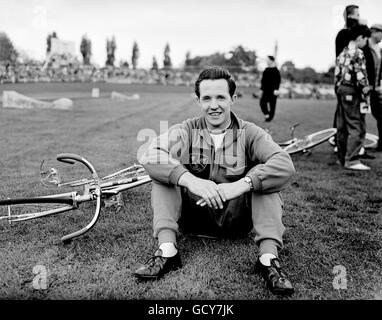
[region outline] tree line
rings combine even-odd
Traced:
[[[203,56],[191,56],[191,52],[186,52],[183,70],[188,71],[197,72],[205,66],[217,65],[227,67],[231,72],[238,73],[260,73],[258,66],[258,58],[256,51],[247,49],[240,45],[225,53],[218,52]],[[292,82],[303,83],[333,83],[334,75],[334,67],[332,67],[326,72],[318,73],[312,67],[301,68],[297,68],[292,61],[286,61],[280,67],[280,71],[283,78]],[[18,53],[10,39],[5,32],[0,32],[0,63],[14,64],[18,57]],[[86,34],[82,36],[80,44],[80,51],[84,65],[91,65],[92,49],[92,42]],[[140,50],[137,41],[134,41],[132,49],[131,58],[120,61],[119,66],[127,68],[137,69],[139,64]],[[110,39],[106,39],[106,66],[116,66],[115,55],[117,47],[116,39],[113,35]],[[166,43],[163,52],[163,59],[162,64],[164,70],[173,68],[171,56],[171,51],[169,43]],[[57,32],[53,32],[47,35],[46,48],[46,53],[50,54],[52,38],[58,38]],[[159,66],[157,58],[153,55],[151,69],[154,70],[159,70]]]
[[[333,66],[329,68],[327,72],[316,72],[316,70],[310,67],[301,68],[297,68],[292,61],[285,61],[280,67],[280,72],[282,78],[291,82],[300,83],[311,83],[315,84],[320,83],[329,84],[333,84],[334,75],[334,71],[335,67]]]
[[[91,65],[90,60],[92,53],[92,47],[91,40],[85,35],[81,38],[80,51],[83,58],[83,65]],[[115,66],[115,53],[117,46],[115,36],[112,36],[112,38],[106,40],[106,56],[107,56],[105,64],[107,66]],[[137,42],[134,41],[132,49],[132,53],[130,62],[129,64],[128,60],[120,60],[120,67],[125,67],[130,68],[130,63],[133,70],[137,69],[140,54],[140,50]],[[172,62],[170,56],[170,47],[168,43],[167,43],[164,49],[163,68],[172,68]],[[157,70],[159,69],[158,63],[156,58],[154,55],[152,65],[152,69]]]

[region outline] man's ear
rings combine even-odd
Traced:
[[[363,36],[361,35],[359,35],[356,39],[355,41],[358,43],[360,43],[361,39],[362,41]]]
[[[232,97],[232,101],[235,102],[236,102],[237,98],[237,96],[235,93]]]
[[[192,94],[191,95],[192,99],[197,103],[200,103],[200,100],[198,96],[194,93]]]

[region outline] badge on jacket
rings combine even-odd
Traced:
[[[196,173],[198,173],[204,170],[207,166],[209,162],[209,158],[205,155],[204,155],[197,153],[193,153],[191,154],[190,155],[190,164],[189,164],[192,171],[193,171]]]

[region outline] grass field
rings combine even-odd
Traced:
[[[151,185],[147,184],[124,193],[125,205],[119,212],[113,208],[104,209],[95,228],[66,246],[59,242],[60,237],[85,225],[91,217],[91,206],[62,215],[10,225],[4,221],[0,224],[0,298],[5,299],[237,299],[250,300],[278,298],[268,293],[259,277],[252,272],[258,252],[252,237],[235,240],[211,240],[182,236],[179,241],[184,267],[155,283],[138,283],[131,274],[139,262],[144,262],[156,250],[156,243],[152,238],[150,196]],[[372,166],[372,172],[347,172],[334,163],[336,159],[328,143],[324,143],[313,150],[310,154],[293,156],[297,174],[283,193],[285,205],[284,223],[287,229],[285,236],[285,247],[280,256],[296,290],[293,299],[382,299],[382,199],[381,195],[382,155],[376,153],[377,159],[366,162]],[[151,86],[97,85],[101,90],[101,97],[95,100],[90,97],[92,84],[36,84],[0,87],[0,91],[12,89],[36,98],[51,100],[62,97],[73,98],[76,107],[71,111],[0,109],[0,198],[43,195],[55,192],[39,184],[39,167],[43,159],[56,166],[54,159],[57,153],[67,152],[79,154],[91,161],[103,176],[136,162],[137,149],[145,142],[137,141],[138,132],[146,127],[160,132],[159,120],[169,120],[169,126],[187,117],[198,115],[198,108],[191,97],[192,88]],[[288,126],[297,122],[301,123],[296,132],[298,136],[331,127],[335,101],[291,100],[279,100],[275,120],[270,124],[275,140],[289,138]],[[257,100],[252,98],[249,89],[243,89],[244,94],[234,107],[234,111],[242,118],[266,127]],[[38,264],[48,269],[48,289],[38,291],[32,287],[34,276],[33,268]],[[128,93],[139,93],[142,99],[123,103],[112,101],[108,95],[113,90]],[[336,276],[333,271],[337,265],[346,268],[347,289],[334,289],[333,282]],[[367,116],[368,132],[376,133],[375,120]]]

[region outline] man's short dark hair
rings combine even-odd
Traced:
[[[352,26],[358,22],[358,21],[354,19],[349,17],[350,15],[354,14],[355,10],[359,9],[360,8],[356,5],[347,5],[344,11],[344,16],[345,24],[347,28],[351,28]]]
[[[269,60],[270,59],[273,63],[275,60],[274,56],[269,55],[267,56]]]
[[[371,33],[369,28],[365,25],[356,25],[351,28],[350,27],[349,35],[349,39],[352,40],[356,40],[358,36],[366,37],[370,37]]]
[[[346,6],[344,13],[345,17],[346,18],[353,14],[356,9],[359,9],[359,6],[355,5],[350,5]]]
[[[200,83],[204,80],[213,80],[224,79],[228,82],[229,93],[231,97],[235,94],[236,86],[236,84],[232,76],[229,71],[223,68],[217,66],[213,66],[203,70],[199,75],[199,76],[195,83],[195,93],[199,99],[200,97]]]

